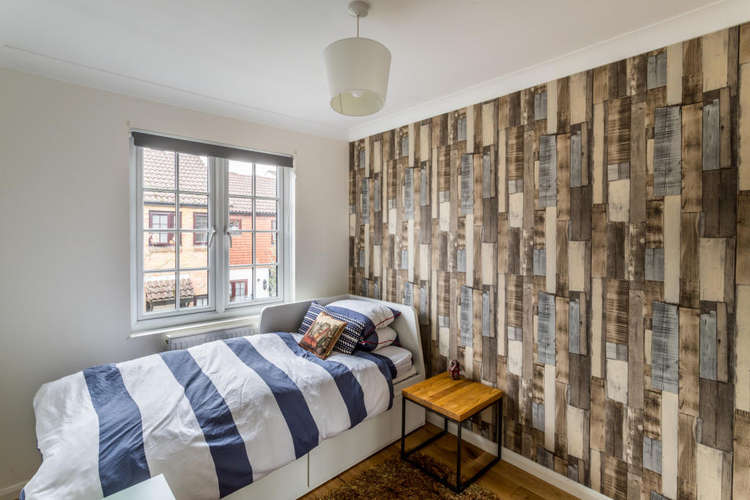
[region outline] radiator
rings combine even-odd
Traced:
[[[166,334],[162,337],[167,351],[183,349],[213,341],[252,335],[258,332],[257,326],[244,326],[234,328],[224,329],[194,334]]]

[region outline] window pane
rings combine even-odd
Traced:
[[[194,227],[195,219],[194,214],[202,214],[205,216],[204,220],[207,224],[202,228],[207,230],[208,201],[208,197],[204,195],[190,195],[180,194],[180,211],[181,215],[179,223],[181,228],[186,229],[191,229]]]
[[[206,247],[209,241],[208,222],[208,214],[205,212],[200,212],[197,211],[193,212],[192,229],[201,229],[205,231],[194,231],[192,234],[192,246],[197,247]],[[184,239],[182,244],[185,244]]]
[[[171,311],[175,309],[175,272],[168,273],[148,273],[144,274],[144,310],[146,313]]]
[[[148,216],[148,229],[160,230],[175,229],[174,211],[150,210]]]
[[[179,190],[186,191],[207,192],[208,186],[208,162],[207,157],[187,154],[179,153]]]
[[[164,193],[149,191],[144,191],[143,198],[143,226],[144,230],[153,229],[172,229],[176,227],[174,218],[175,208],[175,195],[172,193]]]
[[[233,220],[235,224],[239,224],[242,230],[247,230],[252,229],[252,199],[242,198],[235,198],[229,197],[229,210],[230,228]]]
[[[166,189],[175,190],[175,153],[173,152],[142,148],[143,154],[143,164],[142,171],[144,188]]]
[[[235,215],[230,217],[229,222],[229,231],[234,232],[239,231],[243,229],[243,217]],[[248,222],[246,219],[245,224],[246,228]],[[252,219],[250,218],[249,222],[252,223]]]
[[[208,241],[208,232],[180,232],[182,236],[180,250],[180,269],[193,268],[203,268],[208,267],[208,258],[209,250],[207,244],[201,244],[200,241]],[[200,244],[195,244],[196,238]]]
[[[252,196],[253,194],[252,186],[253,182],[252,173],[252,163],[238,161],[232,160],[228,160],[228,190],[230,195],[235,195]]]
[[[255,174],[256,184],[256,196],[271,197],[278,197],[277,188],[277,167],[273,166],[256,164],[256,170]]]
[[[193,212],[193,229],[197,229],[206,230],[208,229],[208,214],[204,212]]]
[[[192,233],[192,246],[202,250],[205,251],[207,250],[210,239],[210,232],[204,231],[197,231]]]
[[[181,248],[181,252],[187,251],[191,246],[193,251],[200,251],[207,254],[208,248],[208,244],[210,240],[210,232],[204,231],[199,231],[197,232],[189,233],[187,240],[183,239]],[[189,237],[192,236],[192,239]]]
[[[276,200],[257,199],[255,202],[255,222],[257,230],[277,230],[277,216],[278,212]]]
[[[277,233],[256,233],[255,243],[256,241],[256,258],[255,263],[260,264],[275,264],[277,261]]]
[[[255,297],[258,299],[273,297],[278,297],[277,268],[275,267],[256,267],[255,290]]]
[[[175,253],[174,233],[162,232],[144,232],[143,243],[144,247],[143,252],[143,269],[146,271],[176,269]]]
[[[229,262],[230,266],[239,265],[252,265],[252,249],[253,241],[251,232],[233,233],[231,239],[231,245],[229,251]]]
[[[200,271],[180,272],[180,308],[191,308],[204,307],[208,305],[209,290],[208,287],[208,271],[204,270]]]
[[[231,303],[244,302],[251,300],[250,286],[252,283],[252,268],[234,268],[229,270],[229,286],[228,295]]]
[[[162,230],[175,229],[175,223],[174,210],[168,210],[168,207],[153,205],[149,210],[144,212],[144,229]],[[149,247],[168,247],[174,245],[175,233],[166,231],[157,232],[155,231],[146,231],[146,242]]]

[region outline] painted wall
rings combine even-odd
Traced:
[[[130,333],[129,132],[132,127],[270,151],[296,153],[296,296],[302,298],[339,294],[346,290],[347,260],[347,143],[185,110],[0,69],[0,263],[0,402],[0,490],[30,478],[41,461],[35,445],[32,397],[41,384],[93,365],[139,357],[159,350],[158,338],[129,340]]]
[[[666,47],[353,142],[350,146],[350,291],[416,305],[420,313],[423,339],[434,373],[445,369],[447,360],[460,359],[467,376],[506,390],[504,446],[613,498],[746,498],[750,487],[750,147],[750,25],[746,24]],[[494,417],[490,411],[469,424],[472,429],[493,440]]]

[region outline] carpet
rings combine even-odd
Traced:
[[[462,500],[499,499],[494,493],[476,483],[472,484],[460,494],[456,494],[412,465],[396,457],[388,460],[378,465],[374,465],[343,485],[323,497],[327,500],[394,499],[429,499]],[[417,461],[440,477],[449,478],[451,482],[455,480],[455,472],[428,456],[417,453],[409,458]]]

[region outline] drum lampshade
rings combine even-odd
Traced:
[[[390,52],[383,44],[371,39],[357,37],[341,39],[328,45],[324,51],[324,56],[331,98],[330,105],[336,112],[351,116],[362,116],[375,113],[383,107],[386,97],[391,58]]]

